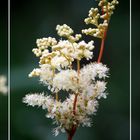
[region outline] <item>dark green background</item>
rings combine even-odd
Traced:
[[[92,6],[96,7],[95,0],[36,0],[24,1],[12,0],[11,3],[11,140],[59,140],[66,140],[66,135],[61,133],[58,137],[54,137],[51,132],[54,127],[51,120],[45,119],[45,112],[38,108],[27,107],[26,105],[22,103],[22,98],[28,93],[33,92],[42,92],[48,89],[39,83],[38,79],[29,79],[28,74],[33,68],[38,67],[38,59],[33,55],[32,50],[36,45],[35,43],[37,38],[52,36],[58,38],[55,29],[56,25],[65,23],[71,26],[77,34],[81,29],[87,27],[83,21],[86,16],[87,18],[88,11]],[[103,63],[107,64],[110,69],[110,77],[108,80],[108,91],[110,94],[106,100],[101,100],[97,114],[93,118],[93,124],[92,128],[79,128],[73,140],[83,140],[87,139],[92,140],[129,140],[129,1],[120,1],[120,3],[111,19],[103,59]],[[99,51],[100,40],[95,39],[94,61],[97,60],[97,56]],[[7,139],[6,132],[6,127],[4,124],[5,131],[0,131],[0,136],[3,140]],[[6,111],[0,106],[2,116],[6,115]],[[140,128],[136,121],[134,125],[137,132]],[[7,118],[0,118],[0,122],[6,121]],[[0,97],[0,100],[6,100],[6,97]],[[90,36],[87,40],[93,39]],[[135,138],[137,137],[137,133],[135,133]],[[5,66],[3,62],[2,66]]]
[[[8,45],[7,40],[7,6],[6,8],[7,4],[7,3],[3,1],[1,1],[0,8],[0,75],[4,75],[7,76],[7,60],[8,56],[7,51],[8,50],[7,43]],[[8,104],[7,99],[7,95],[4,95],[0,93],[0,140],[6,140],[8,139],[7,135],[8,136],[7,132],[8,120],[7,122],[8,117],[8,113],[7,106],[8,108],[7,102]]]
[[[140,102],[140,84],[139,80],[140,64],[140,41],[139,37],[140,27],[139,29],[140,22],[140,18],[137,17],[139,17],[140,9],[138,4],[133,1],[132,4],[132,133],[133,139],[139,139],[140,131],[140,108],[139,110]]]

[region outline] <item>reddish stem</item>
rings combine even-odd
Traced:
[[[68,132],[68,140],[72,140],[73,137],[76,131],[76,126],[73,125],[71,130],[72,131]]]
[[[73,124],[73,125],[70,131],[67,131],[68,135],[68,140],[72,140],[73,137],[76,131],[76,128],[77,126]],[[77,101],[78,93],[75,93],[75,96],[73,104],[73,114],[75,117],[76,113],[76,105]],[[81,61],[77,60],[77,70],[78,76],[79,78],[80,70],[80,62]],[[76,81],[79,82],[79,81],[80,80]]]
[[[78,94],[75,94],[75,97],[73,107],[73,114],[76,115],[76,106]]]
[[[72,139],[71,135],[68,135],[68,140],[72,140]]]
[[[73,137],[76,131],[76,127],[77,126],[73,125],[71,131],[67,131],[68,133],[68,140],[72,140]],[[73,106],[73,114],[76,115],[76,106],[78,94],[75,94],[75,96]]]
[[[107,33],[107,28],[106,30],[103,37],[101,44],[100,50],[98,58],[98,61],[96,62],[100,63],[102,58],[104,49],[105,41]]]

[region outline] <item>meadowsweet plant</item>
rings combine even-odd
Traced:
[[[23,102],[31,106],[38,106],[47,111],[46,117],[52,119],[56,127],[53,131],[56,137],[60,132],[66,132],[68,135],[68,140],[72,140],[73,137],[78,127],[83,126],[91,127],[92,121],[91,117],[96,113],[99,103],[99,99],[107,97],[106,86],[106,79],[108,76],[108,72],[109,70],[106,65],[101,63],[101,59],[103,54],[104,44],[111,15],[113,14],[115,7],[118,3],[118,1],[114,0],[110,2],[106,0],[99,0],[98,8],[91,8],[88,15],[84,23],[93,25],[93,27],[88,29],[83,29],[80,34],[75,34],[72,28],[65,24],[56,26],[56,30],[61,39],[57,40],[54,38],[50,37],[38,39],[36,40],[37,47],[32,50],[35,55],[39,58],[39,68],[35,68],[28,76],[31,77],[38,76],[43,84],[47,86],[51,93],[42,93],[28,94],[23,98]],[[84,66],[81,65],[81,59],[86,58],[89,62],[93,57],[94,41],[87,42],[82,39],[82,34],[93,36],[101,39],[101,46],[99,54],[98,60]],[[59,93],[63,91],[66,95],[66,99],[62,100]],[[77,68],[75,70],[73,65],[76,61]]]
[[[5,94],[7,94],[7,85],[6,84],[7,80],[5,76],[1,75],[0,76],[0,93]]]

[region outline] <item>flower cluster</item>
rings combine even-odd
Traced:
[[[50,37],[47,38],[37,39],[37,48],[33,48],[33,52],[39,59],[39,68],[35,68],[29,75],[29,77],[34,77],[36,76],[40,78],[41,83],[47,86],[51,93],[52,94],[39,93],[41,94],[28,94],[23,98],[23,102],[31,106],[38,106],[47,111],[46,117],[54,120],[54,122],[57,126],[54,130],[55,135],[58,135],[60,131],[62,132],[66,132],[70,135],[70,139],[74,134],[77,127],[81,126],[85,126],[90,127],[92,123],[91,116],[96,113],[98,105],[99,99],[107,97],[106,86],[106,79],[108,76],[108,72],[109,70],[106,65],[102,64],[100,61],[91,63],[81,67],[80,61],[84,58],[88,61],[93,58],[94,41],[87,42],[81,39],[82,35],[80,34],[73,35],[74,33],[73,29],[64,23],[63,25],[57,25],[56,28],[57,33],[61,38],[60,40]],[[103,35],[108,25],[108,22],[112,14],[116,4],[118,4],[117,0],[113,0],[112,2],[106,2],[106,0],[101,0],[99,3],[99,7],[102,7],[102,14],[99,14],[99,8],[92,8],[89,12],[89,17],[85,19],[85,24],[94,24],[97,28],[93,29],[91,28],[82,30],[82,34],[91,35],[96,37],[103,38]],[[62,91],[66,92],[66,97],[63,101],[59,96],[59,93]],[[103,19],[103,23],[98,24],[101,18]],[[77,65],[77,69],[74,69],[75,61]]]
[[[55,38],[49,37],[47,38],[37,39],[37,48],[35,48],[33,49],[33,53],[38,57],[40,57],[40,63],[39,61],[40,67],[41,68],[34,69],[29,75],[30,77],[34,76],[38,76],[42,77],[41,80],[45,78],[46,79],[45,77],[49,78],[49,79],[55,75],[55,72],[59,71],[63,69],[70,68],[74,60],[81,60],[82,58],[86,58],[87,60],[92,59],[93,55],[92,49],[93,51],[94,47],[94,43],[95,42],[91,41],[87,43],[83,40],[78,42],[74,41],[74,39],[62,40],[57,41]],[[59,25],[58,24],[56,28],[58,32],[58,35],[67,37],[68,38],[74,38],[74,37],[70,35],[74,32],[73,31],[68,25],[65,24],[61,26]],[[79,39],[78,38],[76,34],[75,40]],[[45,71],[45,75],[44,73]]]
[[[47,118],[55,119],[54,120],[54,122],[60,127],[57,127],[55,135],[57,135],[59,130],[63,132],[66,131],[71,130],[73,126],[77,126],[77,127],[81,125],[84,126],[91,126],[92,121],[91,120],[91,115],[92,115],[96,112],[98,104],[98,99],[103,98],[101,97],[106,98],[107,93],[106,92],[106,82],[104,81],[107,76],[108,78],[108,68],[104,65],[101,63],[92,63],[90,64],[85,66],[80,70],[79,77],[77,71],[72,69],[62,70],[54,75],[54,77],[52,73],[48,72],[48,68],[49,69],[47,65],[44,66],[47,67],[43,69],[43,71],[41,67],[39,74],[40,72],[40,77],[44,83],[48,84],[46,85],[52,85],[48,88],[54,93],[57,93],[62,90],[70,93],[68,98],[65,101],[57,100],[53,97],[53,93],[51,97],[51,95],[39,94],[41,95],[35,94],[31,94],[27,95],[24,99],[24,103],[26,103],[29,105],[34,106],[36,105],[48,110]],[[74,111],[73,106],[75,95],[77,95],[77,101],[75,109],[75,114],[72,112]],[[45,73],[43,77],[41,73]]]
[[[37,95],[39,94],[32,94],[26,95],[26,96],[23,101],[29,105],[34,106],[36,105],[43,108],[48,110],[47,118],[55,119],[54,120],[54,122],[59,126],[56,131],[57,133],[59,128],[62,132],[71,130],[73,126],[77,126],[77,127],[81,125],[84,126],[91,126],[92,121],[91,120],[91,115],[92,115],[96,112],[98,104],[98,99],[103,98],[101,97],[106,98],[106,83],[104,80],[107,76],[108,72],[108,68],[104,65],[100,63],[91,63],[91,64],[84,66],[80,71],[80,75],[78,76],[77,72],[74,70],[63,70],[54,76],[52,84],[53,90],[51,91],[58,92],[61,90],[67,91],[70,93],[68,99],[67,97],[65,101],[61,102],[61,100],[55,100],[54,96],[48,95],[48,96],[43,94]],[[75,108],[75,112],[74,114],[73,104],[75,99],[75,95],[77,95],[77,102]]]
[[[6,83],[7,81],[5,76],[0,76],[0,93],[6,94],[7,92],[7,88]]]
[[[101,7],[102,12],[100,15],[99,10],[98,8],[91,8],[89,12],[88,18],[85,19],[85,23],[87,24],[91,24],[95,26],[95,28],[91,28],[82,30],[83,35],[84,34],[94,36],[92,37],[103,38],[104,36],[104,34],[107,29],[109,22],[110,19],[112,14],[113,14],[114,9],[115,11],[115,7],[118,3],[118,1],[116,0],[114,0],[111,2],[105,0],[101,0],[98,5],[100,7]],[[100,20],[100,24],[99,22]]]

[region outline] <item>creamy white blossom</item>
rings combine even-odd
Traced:
[[[79,42],[78,44],[74,44],[75,46],[75,52],[73,53],[73,57],[76,59],[81,60],[82,58],[86,58],[88,60],[93,58],[93,54],[92,50],[94,49],[94,45],[92,44],[95,42],[91,41],[87,43],[84,41]]]
[[[104,78],[108,77],[108,73],[109,69],[104,65],[101,63],[92,63],[90,64],[85,66],[81,69],[80,74],[81,81],[81,85],[86,86],[84,85],[89,84],[93,81],[95,81],[96,76],[97,77],[101,79]]]
[[[61,70],[61,68],[67,68],[68,67],[70,63],[68,59],[65,58],[67,57],[61,56],[56,56],[52,58],[51,62],[51,66],[57,68],[55,69]]]
[[[78,76],[76,71],[74,70],[63,70],[61,71],[57,74],[55,76],[53,80],[53,86],[52,84],[53,89],[57,91],[61,90],[65,90],[67,91],[71,90],[74,91],[78,90],[78,81],[77,83],[78,79]]]
[[[51,110],[53,106],[54,102],[54,99],[50,96],[44,96],[44,93],[40,94],[28,94],[23,98],[23,102],[28,104],[29,105],[35,107],[33,106],[38,106],[43,108],[41,109],[46,109]]]
[[[75,125],[79,126],[81,125],[90,127],[92,122],[90,116],[94,114],[97,110],[98,105],[98,101],[101,97],[106,98],[106,83],[104,80],[107,76],[108,72],[108,68],[104,65],[101,63],[92,63],[90,64],[85,66],[80,70],[80,74],[79,77],[77,71],[71,69],[63,70],[57,73],[53,76],[51,76],[52,74],[48,74],[47,69],[48,71],[48,66],[45,64],[43,68],[44,76],[44,80],[48,81],[47,80],[50,75],[51,77],[51,81],[52,81],[51,87],[51,91],[55,93],[59,92],[60,90],[69,91],[67,92],[72,91],[72,95],[71,93],[68,98],[62,102],[58,100],[59,101],[55,101],[51,96],[45,96],[44,94],[36,95],[38,94],[27,95],[24,99],[24,103],[26,103],[29,105],[34,106],[36,105],[48,110],[46,117],[55,119],[56,123],[57,124],[62,127],[57,127],[54,131],[56,136],[62,128],[63,129],[70,130],[74,124]],[[73,112],[73,105],[75,98],[75,93],[77,93],[76,113],[74,116]],[[45,79],[46,76],[47,79]],[[98,80],[95,79],[97,78]]]
[[[100,99],[101,97],[106,98],[107,96],[106,97],[107,93],[105,92],[106,88],[106,83],[103,81],[97,81],[97,83],[95,85],[96,92],[97,94],[97,98]]]
[[[52,83],[52,82],[54,75],[54,70],[53,69],[50,65],[46,64],[42,64],[44,65],[40,65],[40,81],[46,84],[51,85]]]

